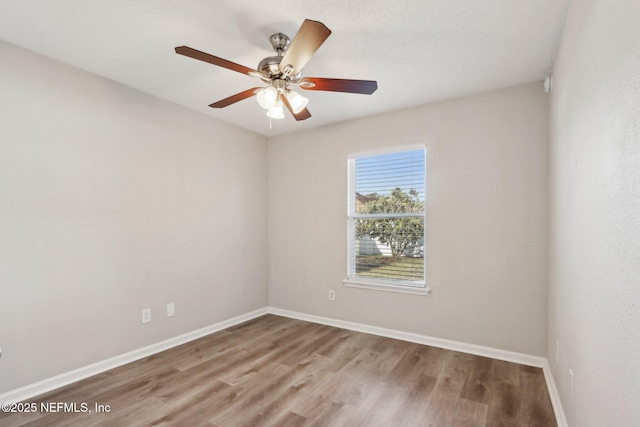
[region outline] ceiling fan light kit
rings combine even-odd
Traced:
[[[255,95],[259,105],[267,111],[267,116],[273,119],[284,119],[284,105],[297,121],[304,120],[312,116],[307,109],[308,99],[289,88],[297,86],[301,89],[364,94],[372,94],[377,88],[377,81],[321,78],[301,78],[301,70],[317,50],[331,34],[330,30],[320,22],[306,19],[292,41],[285,34],[277,33],[270,36],[271,45],[277,55],[264,58],[259,64],[256,70],[235,63],[185,46],[175,47],[176,53],[206,62],[257,78],[268,84],[266,87],[250,89],[211,104],[211,108],[223,108]]]

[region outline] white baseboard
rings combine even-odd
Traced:
[[[462,352],[530,366],[542,368],[552,404],[555,414],[558,427],[569,427],[567,422],[556,385],[551,372],[550,366],[546,358],[466,343],[384,328],[319,316],[311,315],[272,307],[268,307],[268,313],[296,319],[380,336]]]
[[[0,394],[0,403],[11,402],[19,402],[25,400],[103,372],[183,344],[230,327],[269,313],[265,307],[209,326],[120,355],[43,380],[5,393]]]
[[[552,373],[550,366],[547,359],[545,359],[543,369],[547,386],[552,404],[556,417],[558,427],[568,427],[568,422],[562,405],[557,387],[554,379]]]

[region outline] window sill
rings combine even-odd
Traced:
[[[360,279],[353,279],[349,278],[343,280],[344,286],[356,288],[374,290],[409,294],[427,296],[431,292],[429,288],[422,288],[407,286],[397,285],[381,281],[371,281]]]

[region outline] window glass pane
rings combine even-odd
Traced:
[[[355,159],[355,213],[382,213],[423,212],[425,196],[425,163],[424,150],[415,150],[388,154],[362,157]]]
[[[355,219],[355,274],[359,277],[408,281],[424,281],[424,216],[407,218],[361,219]]]

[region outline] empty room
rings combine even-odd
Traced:
[[[640,423],[640,4],[639,0],[355,1],[155,1],[3,0],[0,6],[0,426],[204,426],[637,427]]]

